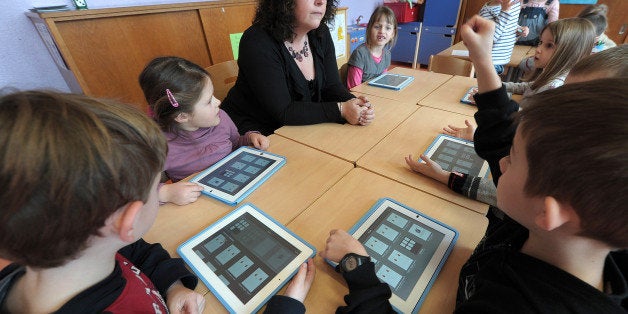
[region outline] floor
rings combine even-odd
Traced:
[[[391,64],[391,68],[394,67],[401,67],[412,68],[412,64],[403,62],[392,61]],[[420,70],[427,71],[427,65],[420,65],[421,67],[417,69]]]

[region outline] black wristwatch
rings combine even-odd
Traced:
[[[347,253],[341,260],[338,268],[341,273],[346,273],[352,271],[361,265],[365,264],[371,261],[369,256],[364,256],[353,253]]]

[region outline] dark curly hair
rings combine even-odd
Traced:
[[[294,0],[259,0],[255,17],[252,23],[258,23],[277,40],[280,41],[292,40],[294,36],[295,12],[294,12],[296,5]],[[334,18],[336,11],[338,0],[327,0],[325,14],[320,24],[326,23]]]

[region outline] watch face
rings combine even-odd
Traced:
[[[354,256],[348,256],[344,264],[346,271],[351,271],[357,268],[357,258]]]

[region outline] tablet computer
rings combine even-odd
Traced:
[[[392,291],[390,302],[397,311],[403,313],[417,313],[430,288],[454,246],[459,233],[453,228],[389,198],[381,198],[348,232],[362,243],[375,265],[375,271],[378,278],[389,285]]]
[[[237,204],[266,180],[286,162],[286,158],[278,155],[248,147],[240,147],[207,169],[203,171],[191,179],[190,182],[195,182],[204,187],[202,193],[231,205]]]
[[[474,95],[478,92],[478,87],[476,86],[472,86],[474,87],[471,87],[466,91],[464,95],[459,102],[471,105],[476,105],[473,96]]]
[[[405,87],[413,81],[415,77],[405,75],[389,73],[384,73],[379,76],[375,78],[368,82],[369,85],[387,88],[397,90],[399,90]]]
[[[298,271],[301,264],[316,253],[316,249],[274,219],[251,204],[246,203],[179,246],[177,252],[226,308],[231,313],[255,313]]]
[[[460,100],[461,103],[472,105],[476,106],[475,100],[472,96],[478,93],[478,88],[477,86],[473,86],[468,89]],[[508,97],[512,96],[512,92],[508,92]]]
[[[487,162],[476,154],[473,143],[469,141],[444,134],[439,134],[426,150],[424,154],[437,163],[445,170],[455,172],[463,173],[478,177],[487,177],[490,172],[489,166]],[[420,158],[419,161],[423,162]]]

